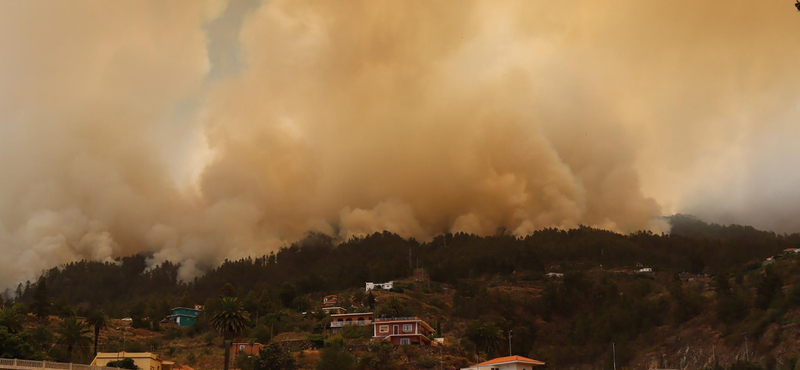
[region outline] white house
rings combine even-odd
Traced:
[[[510,356],[493,359],[492,360],[477,364],[467,368],[463,368],[460,370],[531,370],[535,366],[541,366],[546,364],[544,362],[520,356]]]
[[[549,272],[545,275],[549,278],[561,278],[565,275],[563,273],[553,272]]]
[[[645,267],[637,270],[638,273],[651,273],[653,272],[652,268],[646,267]]]
[[[391,281],[384,283],[380,283],[366,282],[366,289],[364,290],[369,291],[374,289],[391,290],[393,287],[393,281]]]

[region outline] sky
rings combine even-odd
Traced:
[[[446,231],[487,235],[504,231],[521,237],[544,227],[572,228],[583,224],[624,233],[640,230],[670,232],[663,216],[687,212],[710,222],[747,224],[781,233],[800,231],[800,172],[794,162],[800,158],[800,98],[800,15],[789,0],[666,1],[616,0],[389,1],[233,0],[120,1],[80,0],[69,2],[0,0],[0,264],[0,286],[12,286],[59,264],[82,259],[112,261],[115,257],[141,252],[152,253],[151,266],[169,260],[181,264],[180,277],[189,280],[226,259],[266,254],[316,231],[343,240],[385,230],[424,241]]]

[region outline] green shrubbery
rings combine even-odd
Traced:
[[[109,367],[120,368],[124,369],[137,370],[139,369],[139,367],[135,365],[134,360],[130,358],[126,358],[116,361],[109,362],[104,366]]]

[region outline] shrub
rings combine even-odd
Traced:
[[[156,338],[150,338],[152,339],[148,339],[146,343],[146,347],[150,350],[158,350],[163,342],[160,339]]]
[[[320,360],[317,366],[317,370],[347,370],[352,369],[355,361],[353,356],[347,351],[340,346],[329,346],[322,350]]]
[[[110,367],[128,369],[135,370],[140,369],[135,364],[133,359],[129,358],[124,358],[124,359],[116,361],[108,362],[105,367]]]
[[[245,352],[241,352],[236,355],[235,360],[236,368],[242,370],[252,370],[256,355],[250,355]]]
[[[344,340],[342,336],[338,335],[330,337],[326,340],[325,341],[325,347],[334,347],[338,346],[340,347],[344,345]]]
[[[264,344],[270,342],[271,338],[271,334],[270,329],[265,326],[261,325],[263,326],[259,326],[253,331],[252,335],[254,339],[255,338],[257,342]]]
[[[368,337],[372,337],[372,327],[346,326],[341,330],[341,336],[344,338],[352,339]]]
[[[307,339],[315,349],[323,348],[325,344],[324,336],[322,335],[316,334],[312,334],[307,337]]]
[[[260,352],[254,363],[254,370],[293,370],[297,369],[297,362],[292,354],[282,348],[279,344],[273,342],[266,345]]]
[[[438,362],[429,356],[425,355],[421,355],[417,360],[417,365],[422,368],[425,369],[431,369],[435,368],[438,364]]]
[[[174,326],[167,329],[164,335],[164,339],[168,340],[172,340],[178,338],[182,338],[184,333],[183,332],[179,327],[174,327]]]

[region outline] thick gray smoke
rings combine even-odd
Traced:
[[[153,264],[168,260],[182,263],[181,277],[190,278],[226,258],[265,253],[314,231],[345,238],[385,230],[424,240],[447,230],[491,235],[501,228],[520,236],[542,227],[572,227],[582,224],[624,232],[639,230],[668,231],[660,216],[674,211],[693,212],[710,220],[746,222],[782,231],[800,226],[796,189],[800,176],[788,160],[798,157],[797,95],[800,19],[789,3],[736,1],[538,1],[267,1],[235,21],[228,18],[234,5],[221,1],[56,2],[0,0],[0,257],[2,286],[33,277],[42,269],[81,258],[103,260],[140,251],[154,252]],[[238,34],[235,47],[209,48],[220,39],[213,24]],[[230,61],[214,53],[238,52],[238,63],[213,65],[210,60]]]

